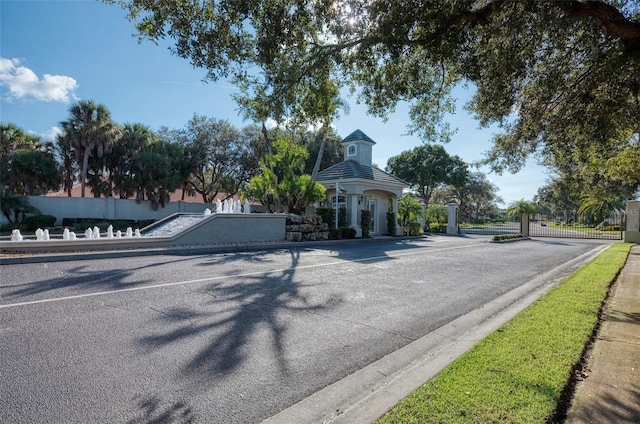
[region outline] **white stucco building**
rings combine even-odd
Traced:
[[[344,161],[319,172],[316,176],[316,181],[324,185],[327,191],[327,199],[324,206],[346,208],[347,214],[347,225],[356,229],[358,238],[362,235],[360,225],[360,211],[366,209],[371,211],[372,223],[370,234],[399,234],[399,227],[388,229],[386,215],[389,209],[397,214],[397,201],[401,198],[403,190],[409,187],[409,183],[377,168],[372,166],[372,148],[376,143],[360,130],[356,130],[342,141],[344,154]],[[336,184],[340,189],[336,200]]]

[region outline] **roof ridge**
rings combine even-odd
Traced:
[[[376,144],[374,140],[359,129],[357,129],[350,134],[342,140],[342,144],[360,140],[361,141],[365,141],[369,143]]]

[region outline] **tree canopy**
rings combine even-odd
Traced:
[[[195,114],[182,129],[161,131],[161,138],[181,144],[185,149],[192,163],[192,171],[189,180],[189,189],[199,193],[206,204],[212,202],[221,191],[230,197],[237,193],[242,185],[247,183],[252,176],[256,174],[259,167],[259,154],[252,149],[251,138],[261,136],[258,130],[254,129],[253,134],[248,131],[241,131],[226,121]]]
[[[496,218],[498,214],[498,203],[503,202],[503,199],[497,195],[498,187],[492,182],[487,177],[483,172],[470,172],[467,176],[465,184],[459,187],[451,186],[441,187],[433,191],[432,200],[443,204],[455,201],[459,206],[459,214],[460,222],[468,222],[481,221],[487,218]]]
[[[80,100],[70,106],[68,119],[60,123],[66,138],[72,147],[77,153],[76,157],[80,161],[81,169],[81,197],[85,197],[85,186],[87,182],[89,169],[89,161],[91,157],[101,158],[110,152],[114,144],[121,137],[121,129],[116,123],[112,121],[110,112],[104,104],[98,104],[91,100]],[[100,180],[101,171],[93,174],[93,185],[99,184],[94,180]]]
[[[120,0],[141,37],[156,41],[165,37],[174,40],[173,53],[207,70],[209,79],[228,78],[243,90],[237,99],[247,115],[259,123],[267,118],[326,122],[339,114],[342,89],[355,91],[373,114],[385,117],[401,102],[410,103],[410,131],[429,141],[446,141],[452,132],[443,119],[455,108],[451,90],[462,83],[470,83],[477,89],[467,107],[483,125],[497,124],[501,128],[486,159],[496,171],[517,171],[531,154],[552,155],[559,154],[555,147],[570,143],[589,156],[608,151],[608,157],[640,149],[638,137],[640,109],[640,0],[548,0],[526,1],[496,0],[425,0],[421,2],[389,0],[334,0],[307,2],[288,0],[203,0],[195,2]],[[637,154],[626,154],[616,164],[624,167]],[[638,176],[631,182],[640,184]]]
[[[303,174],[305,163],[309,155],[308,151],[303,147],[298,145],[290,138],[280,137],[273,142],[274,152],[263,157],[261,161],[261,174],[251,178],[244,194],[248,198],[261,202],[269,212],[276,212],[303,213],[307,205],[325,198],[325,190],[324,186],[314,181],[309,174]]]
[[[442,185],[450,185],[456,187],[461,187],[465,185],[469,173],[467,164],[458,157],[449,155],[441,145],[430,145],[424,144],[393,157],[388,160],[387,171],[410,183],[425,205],[428,206],[433,192],[436,188]]]

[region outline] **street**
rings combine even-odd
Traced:
[[[300,400],[493,299],[558,266],[602,244],[597,241],[573,240],[536,240],[502,244],[487,243],[488,237],[434,237],[352,244],[329,244],[319,247],[237,253],[184,256],[153,256],[0,266],[0,423],[78,423],[101,422],[124,423],[253,423],[262,421]]]

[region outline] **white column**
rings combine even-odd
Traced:
[[[458,205],[455,203],[448,203],[448,221],[446,234],[458,234],[458,230],[457,215]]]
[[[521,235],[524,237],[529,237],[529,222],[530,218],[528,213],[526,213],[521,215]]]
[[[624,241],[634,243],[640,243],[640,201],[629,200],[627,203],[626,212],[626,229],[624,232]]]
[[[395,218],[395,227],[392,234],[393,236],[397,236],[398,234],[402,235],[402,227],[399,225],[398,220],[398,201],[400,197],[395,198],[397,199],[391,199],[389,200],[393,202],[393,211]]]
[[[362,237],[362,232],[361,228],[358,224],[358,195],[350,195],[350,227],[356,229],[356,237]]]

